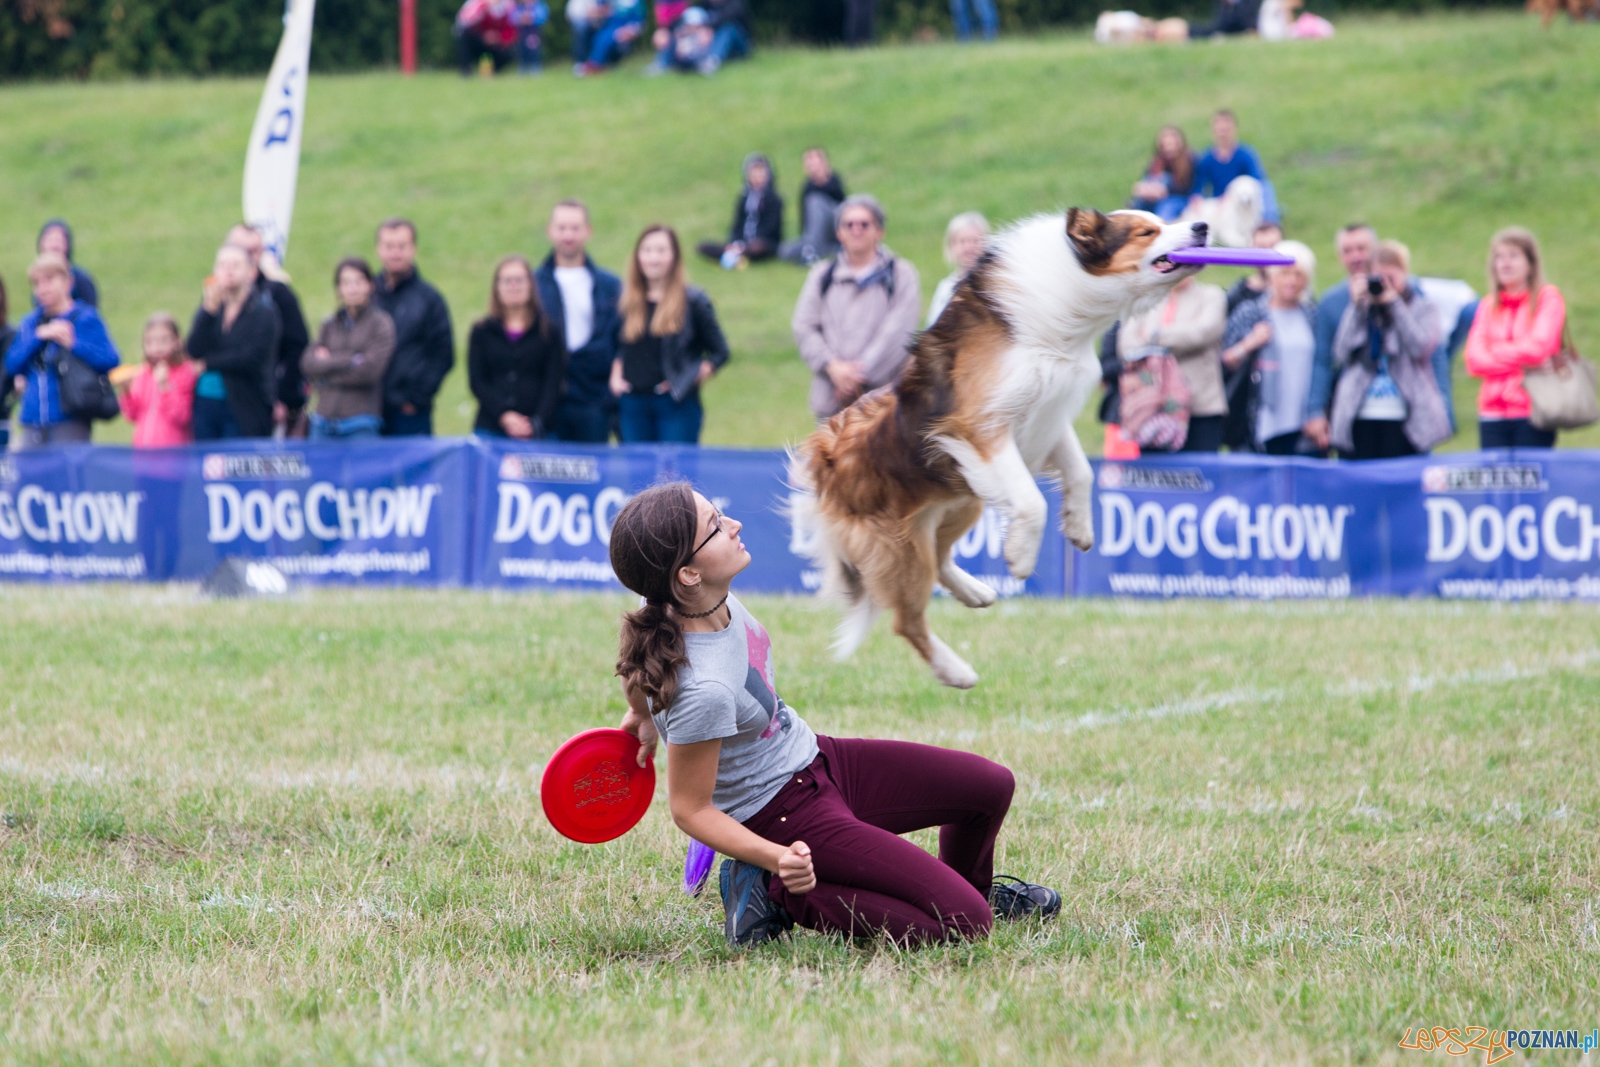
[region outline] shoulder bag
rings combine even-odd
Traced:
[[[115,391],[106,375],[97,371],[81,359],[69,352],[61,352],[56,365],[62,411],[66,415],[91,420],[109,420],[118,417],[121,409]]]
[[[1600,378],[1593,364],[1580,356],[1571,340],[1568,326],[1564,322],[1561,349],[1548,362],[1523,370],[1523,385],[1531,400],[1530,423],[1541,430],[1565,430],[1586,427],[1600,420]]]

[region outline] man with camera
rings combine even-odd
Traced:
[[[1315,349],[1308,406],[1310,416],[1302,432],[1325,451],[1329,442],[1328,414],[1336,377],[1333,358],[1333,341],[1344,313],[1357,290],[1365,288],[1378,238],[1373,228],[1363,222],[1353,222],[1339,229],[1335,241],[1338,257],[1347,274],[1346,280],[1329,287],[1319,299],[1316,310]]]
[[[1329,414],[1316,426],[1308,423],[1305,433],[1333,445],[1344,458],[1358,460],[1392,458],[1424,453],[1451,436],[1449,416],[1430,360],[1438,341],[1437,316],[1410,277],[1409,251],[1397,241],[1383,241],[1373,251],[1371,272],[1349,277],[1349,303],[1342,314],[1331,345],[1332,369],[1338,377]]]

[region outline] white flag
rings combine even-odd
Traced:
[[[261,228],[267,247],[281,264],[285,259],[294,204],[306,100],[314,0],[288,0],[284,29],[251,134],[244,168],[243,207],[245,221]]]

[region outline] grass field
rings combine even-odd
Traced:
[[[722,945],[716,901],[686,899],[677,887],[684,844],[660,797],[636,832],[603,847],[568,844],[546,826],[536,796],[542,762],[563,737],[621,715],[610,677],[620,598],[326,592],[277,603],[201,603],[190,588],[45,590],[1,587],[8,710],[0,722],[0,1062],[488,1064],[1435,1063],[1440,1055],[1398,1049],[1409,1026],[1590,1028],[1600,1020],[1600,856],[1597,852],[1600,618],[1586,610],[1406,602],[1256,605],[1008,602],[984,616],[939,602],[936,625],[986,676],[970,694],[936,688],[905,647],[880,631],[850,666],[826,658],[830,616],[805,600],[754,599],[777,641],[784,696],[822,732],[895,737],[968,748],[1011,765],[1020,783],[998,865],[1059,886],[1066,904],[1057,923],[1002,927],[988,943],[907,953],[802,933],[788,944],[738,954]]]
[[[1599,215],[1594,101],[1600,98],[1600,31],[1502,14],[1343,21],[1334,41],[1131,50],[1099,49],[1081,35],[1009,40],[987,49],[932,45],[871,52],[774,51],[706,78],[640,79],[637,61],[615,76],[578,82],[556,69],[537,80],[465,81],[442,71],[407,80],[393,74],[313,78],[290,262],[313,319],[331,310],[330,267],[342,254],[370,251],[372,225],[393,212],[413,215],[422,228],[424,270],[450,297],[460,337],[485,305],[491,264],[510,249],[543,255],[543,218],[556,198],[580,194],[594,206],[599,262],[617,267],[644,223],[665,219],[696,240],[725,231],[742,155],[755,148],[773,155],[785,195],[793,197],[802,147],[826,143],[853,189],[875,191],[889,208],[891,245],[918,263],[927,297],[945,270],[938,250],[947,218],[976,207],[998,221],[1071,203],[1115,207],[1122,202],[1160,123],[1178,121],[1200,145],[1212,109],[1232,105],[1277,182],[1293,234],[1312,243],[1334,280],[1333,230],[1358,217],[1411,244],[1420,273],[1464,277],[1481,287],[1486,238],[1501,225],[1524,223],[1545,238],[1549,275],[1565,288],[1580,347],[1600,336],[1600,278],[1590,267]],[[126,349],[136,346],[138,324],[156,307],[190,314],[219,236],[237,216],[243,150],[262,84],[255,79],[0,87],[0,270],[18,298],[38,223],[56,213],[77,224],[82,261],[99,276],[113,332]],[[707,263],[693,272],[719,303],[736,361],[708,390],[708,442],[772,446],[808,430],[804,374],[787,326],[802,276],[783,264],[726,276]],[[474,411],[460,371],[447,382],[438,417],[441,432],[465,433]],[[1473,412],[1476,382],[1460,376],[1457,407]],[[1476,447],[1470,416],[1452,447]],[[126,425],[102,428],[104,439],[127,439]],[[1600,444],[1599,428],[1568,443]]]

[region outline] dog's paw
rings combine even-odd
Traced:
[[[1064,534],[1069,542],[1077,548],[1086,553],[1092,550],[1094,543],[1094,538],[1092,524],[1087,518],[1081,518],[1075,515],[1063,515],[1062,527]]]
[[[972,689],[978,683],[978,676],[971,666],[967,663],[936,636],[931,636],[933,652],[929,665],[936,679],[946,686],[961,689]]]
[[[1034,573],[1037,564],[1038,548],[1034,546],[1028,551],[1014,550],[1008,545],[1005,556],[1010,575],[1018,579],[1026,579]]]
[[[969,587],[960,594],[953,594],[966,606],[977,609],[985,608],[993,605],[998,600],[998,594],[986,583],[977,579],[972,579]]]

